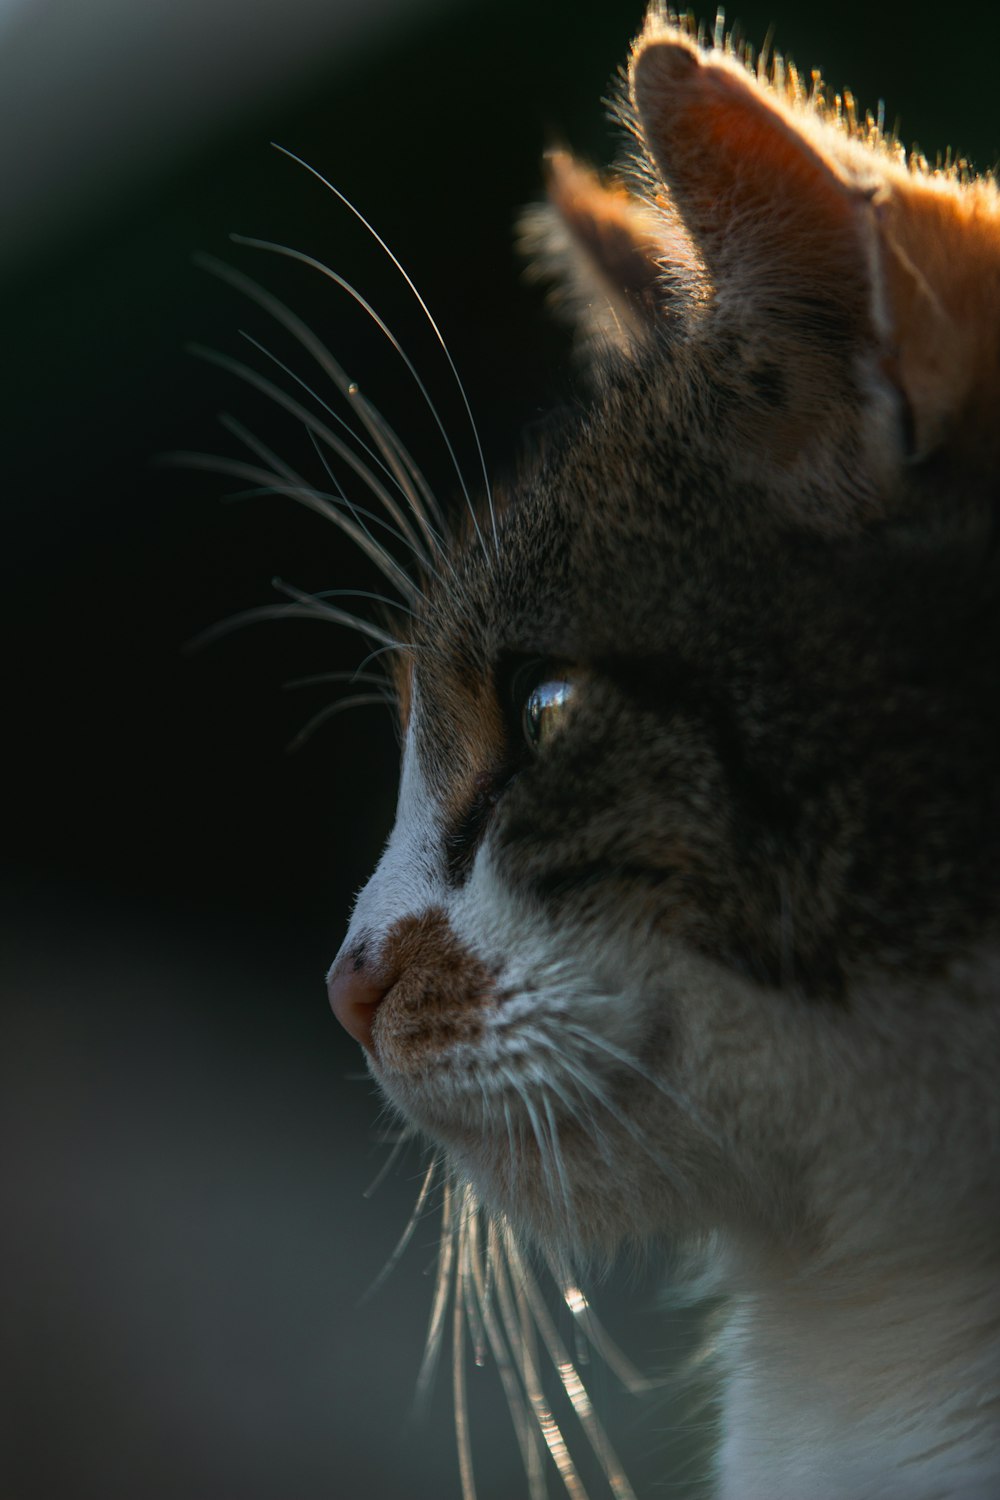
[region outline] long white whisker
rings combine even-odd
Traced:
[[[223,427],[247,446],[256,456],[271,464],[275,472],[266,474],[271,484],[246,494],[269,493],[288,494],[345,531],[358,546],[374,558],[375,554],[385,559],[386,566],[380,569],[389,576],[385,568],[391,568],[398,588],[413,598],[423,599],[419,585],[410,577],[387,549],[374,538],[361,517],[373,522],[409,551],[413,552],[413,542],[384,517],[350,500],[337,480],[313,432],[307,428],[307,435],[335,491],[332,497],[307,482],[238,420],[226,413],[220,413],[218,420]],[[222,466],[237,462],[210,455],[180,455],[180,457],[213,458],[214,462],[200,464],[201,468],[212,468],[238,476],[238,470]],[[347,508],[354,523],[369,541],[370,549],[365,547],[341,512],[335,507],[339,504]],[[288,487],[289,483],[296,485],[294,494]],[[421,564],[421,554],[416,554],[417,562]],[[432,577],[440,578],[431,568]],[[245,497],[229,495],[229,499]],[[283,477],[285,485],[279,488]]]
[[[329,279],[349,295],[375,323],[403,362],[414,381],[441,435],[453,465],[478,537],[485,551],[485,547],[472,502],[458,460],[439,413],[413,363],[387,324],[358,290],[342,276],[317,258],[289,246],[242,235],[233,235],[233,241],[246,247],[258,249],[293,260],[310,268]]]
[[[510,1260],[510,1245],[512,1238],[508,1225],[498,1226],[497,1253],[495,1258],[497,1295],[502,1319],[511,1347],[519,1352],[521,1364],[521,1376],[527,1400],[542,1438],[552,1458],[569,1500],[588,1500],[587,1492],[579,1476],[562,1432],[546,1400],[538,1368],[530,1309],[519,1281],[515,1293],[511,1284],[513,1272]]]
[[[237,613],[199,633],[189,644],[192,649],[208,644],[250,624],[279,619],[298,619],[324,620],[342,625],[383,643],[381,650],[412,650],[407,643],[396,641],[380,628],[347,612],[315,602],[311,603],[294,603],[257,606]]]
[[[467,1192],[463,1197],[458,1229],[458,1246],[452,1314],[453,1323],[452,1366],[455,1433],[458,1456],[460,1480],[463,1500],[476,1500],[476,1494],[469,1428],[465,1353],[464,1318],[469,1292],[466,1282],[467,1275],[468,1197]]]
[[[414,555],[423,575],[431,577],[440,584],[443,580],[436,567],[430,564],[422,552],[414,551],[412,539],[400,531],[382,516],[353,501],[348,498],[314,432],[308,429],[309,440],[335,492],[336,499],[347,508],[359,528],[369,539],[373,548],[388,559],[397,577],[408,581],[408,597],[419,599],[428,610],[436,609],[421,588],[398,564],[392,554],[374,538],[365,522],[370,521],[391,536]],[[446,552],[440,550],[437,554],[452,577],[456,577],[455,569]]]
[[[378,431],[379,446],[391,463],[392,457],[387,448],[394,454],[404,472],[405,478],[411,481],[419,495],[410,501],[416,511],[417,504],[422,503],[428,514],[428,522],[425,528],[428,539],[433,541],[436,552],[444,555],[441,537],[447,530],[440,506],[425,476],[409,450],[380,410],[359,389],[354,397],[355,404],[363,408],[371,422]],[[409,496],[410,486],[407,482],[404,486],[404,492]]]
[[[636,1500],[635,1494],[626,1477],[619,1461],[597,1416],[586,1388],[558,1333],[533,1277],[520,1254],[512,1233],[508,1229],[506,1248],[509,1261],[566,1393],[586,1433],[592,1449],[602,1468],[616,1500]]]
[[[427,305],[410,276],[386,243],[356,206],[320,172],[294,153],[277,143],[272,143],[277,150],[301,166],[337,197],[359,221],[392,262],[412,292],[428,321],[446,358],[462,399],[477,448],[489,509],[495,549],[499,550],[495,513],[491,487],[479,433],[464,386],[443,336]],[[462,486],[468,502],[468,493],[463,480]]]
[[[362,1196],[366,1199],[371,1198],[381,1185],[408,1143],[414,1139],[416,1132],[408,1127],[403,1129],[392,1144],[391,1149],[385,1161],[379,1169],[374,1179],[363,1192]],[[383,1137],[380,1143],[388,1143],[389,1137]],[[432,1167],[436,1164],[432,1161]]]
[[[651,1073],[630,1054],[590,1029],[577,1023],[568,1023],[567,1029],[587,1044],[605,1052],[640,1077],[678,1107],[720,1151],[725,1149],[717,1134],[704,1122],[690,1099]]]
[[[308,394],[326,414],[334,419],[400,492],[408,500],[407,493],[397,476],[369,446],[362,440],[353,427],[340,416],[312,387],[260,341],[241,328],[240,336]],[[424,556],[423,547],[407,518],[399,507],[393,504],[390,514],[418,560]]]
[[[659,1168],[666,1178],[680,1190],[684,1185],[675,1165],[652,1146],[644,1134],[620,1107],[616,1105],[585,1068],[574,1065],[565,1051],[560,1050],[558,1054],[561,1065],[573,1076],[580,1086],[587,1090],[617,1123]],[[556,1050],[553,1043],[552,1050]]]
[[[488,1279],[484,1277],[479,1245],[480,1214],[470,1223],[469,1254],[472,1287],[475,1293],[478,1314],[498,1370],[528,1481],[529,1500],[545,1500],[546,1491],[538,1446],[538,1439],[526,1405],[517,1370],[508,1348],[492,1305],[492,1290],[495,1274],[492,1224],[488,1230],[486,1261]]]
[[[435,1284],[424,1354],[416,1384],[416,1405],[423,1406],[428,1399],[440,1353],[448,1301],[452,1288],[452,1272],[455,1254],[456,1234],[453,1203],[454,1191],[450,1178],[446,1176],[444,1182],[441,1235]]]
[[[557,1201],[562,1195],[562,1189],[552,1150],[536,1107],[526,1088],[521,1085],[513,1071],[503,1068],[502,1073],[508,1084],[518,1095],[529,1122],[538,1151],[543,1175],[548,1185],[550,1199]]]
[[[415,1203],[403,1232],[379,1273],[374,1279],[361,1298],[362,1306],[374,1297],[391,1274],[402,1257],[423,1214],[425,1205],[439,1166],[439,1158],[435,1156],[427,1168]],[[399,1153],[395,1148],[373,1184],[364,1194],[370,1197]],[[397,1144],[400,1149],[410,1137],[406,1136]]]
[[[210,454],[178,453],[173,458],[186,466],[245,480],[260,486],[259,493],[283,496],[299,503],[321,515],[346,533],[387,579],[391,582],[413,603],[423,598],[420,589],[389,553],[371,538],[370,533],[334,506],[328,497],[311,486],[282,479],[280,475],[243,461]],[[230,430],[243,437],[239,424],[221,419]],[[252,439],[247,432],[244,439]]]
[[[368,536],[375,547],[380,547],[365,523],[364,517],[388,532],[405,547],[412,551],[412,541],[384,518],[349,500],[315,434],[310,430],[306,430],[310,442],[335,492],[337,499],[348,509],[362,531]],[[454,576],[454,569],[446,554],[442,551],[437,554],[444,560],[450,573]],[[423,565],[423,573],[428,573],[440,583],[440,576],[436,570]],[[426,598],[417,586],[415,590],[422,598]],[[416,554],[419,566],[422,553]]]
[[[581,1239],[571,1192],[560,1143],[556,1119],[547,1090],[542,1090],[541,1103],[545,1115],[554,1165],[559,1180],[560,1192],[565,1212],[568,1237],[577,1243]]]
[[[480,1306],[475,1293],[477,1262],[479,1254],[479,1233],[480,1211],[473,1189],[467,1185],[465,1191],[465,1217],[466,1231],[462,1246],[464,1273],[463,1287],[465,1296],[467,1318],[472,1338],[475,1365],[480,1368],[486,1365],[488,1340]]]
[[[398,515],[398,509],[385,487],[364,461],[322,421],[280,387],[245,363],[230,356],[196,345],[189,345],[190,352],[223,369],[262,393],[291,414],[328,446],[349,466],[391,515]],[[414,551],[419,562],[430,574],[434,571],[425,553]]]
[[[376,444],[385,452],[384,435],[378,428],[386,425],[370,402],[358,403],[358,388],[312,330],[278,298],[248,276],[214,257],[196,256],[197,263],[241,292],[272,316],[310,354],[344,399],[351,400],[359,409],[362,420]],[[407,482],[405,475],[395,477],[433,551],[441,553],[441,544],[428,520],[419,497]],[[442,525],[438,506],[421,474],[424,491],[438,526]],[[404,462],[407,456],[398,439],[395,446]],[[361,441],[353,429],[348,427],[356,441]],[[411,460],[410,467],[417,470]]]
[[[344,712],[357,707],[377,705],[392,710],[392,706],[382,694],[367,693],[349,696],[337,700],[312,715],[288,743],[286,747],[288,753],[296,753],[323,724]]]
[[[371,662],[388,651],[395,650],[402,650],[412,654],[425,648],[420,645],[412,643],[393,642],[375,649],[365,655],[358,668],[359,673]]]
[[[364,627],[363,632],[387,644],[399,644],[388,632],[368,621],[355,616],[335,605],[330,604],[320,596],[305,592],[277,577],[272,578],[272,587],[283,593],[293,602],[312,609],[319,615],[349,624],[358,629]]]
[[[548,1493],[545,1472],[545,1458],[548,1447],[544,1434],[537,1421],[537,1413],[531,1401],[525,1358],[533,1352],[533,1346],[526,1346],[520,1334],[507,1281],[501,1219],[494,1216],[488,1224],[487,1262],[503,1326],[511,1352],[511,1366],[513,1377],[518,1381],[519,1405],[525,1424],[526,1473],[530,1497],[534,1500],[536,1490],[544,1500]]]
[[[311,596],[320,599],[326,599],[338,597],[364,598],[384,605],[394,611],[404,613],[412,617],[416,613],[411,608],[374,591],[357,588],[344,588],[318,590]]]
[[[574,1098],[564,1089],[556,1078],[547,1078],[546,1083],[547,1087],[557,1094],[571,1116],[579,1123],[588,1127],[593,1140],[608,1166],[614,1168],[614,1158],[605,1140],[605,1133],[600,1127],[591,1102],[592,1095],[587,1098],[577,1083],[578,1094]],[[581,1110],[586,1115],[585,1121],[581,1115]],[[546,1044],[544,1036],[541,1043]]]
[[[575,1282],[566,1278],[559,1268],[550,1260],[549,1269],[559,1287],[563,1300],[590,1344],[631,1394],[640,1395],[655,1389],[657,1383],[643,1375],[615,1343],[594,1313],[586,1296]]]
[[[373,684],[382,688],[388,701],[394,701],[396,696],[391,690],[385,678],[379,673],[358,673],[348,669],[334,671],[309,675],[289,680],[282,684],[284,690],[292,690],[306,687],[326,685],[338,682],[357,682]]]

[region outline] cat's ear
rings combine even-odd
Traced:
[[[881,264],[892,346],[887,369],[906,397],[912,421],[914,451],[918,457],[943,451],[967,472],[996,474],[1000,461],[1000,200],[996,185],[990,178],[964,182],[958,175],[911,173],[900,177],[875,200]]]
[[[946,447],[960,453],[988,432],[995,460],[998,443],[986,405],[995,409],[1000,388],[996,307],[1000,293],[1000,214],[993,184],[962,185],[956,178],[922,176],[885,146],[869,147],[825,112],[805,102],[793,81],[780,88],[750,74],[738,59],[719,50],[703,52],[684,31],[652,23],[634,48],[629,71],[630,96],[642,145],[704,261],[712,282],[716,327],[753,347],[756,366],[780,372],[785,400],[768,413],[764,441],[791,462],[829,422],[851,421],[868,452],[920,459]],[[986,370],[990,379],[987,404],[974,391]]]
[[[857,407],[860,382],[876,388],[887,337],[878,283],[876,222],[870,192],[856,184],[774,91],[758,84],[736,60],[719,51],[705,53],[680,29],[652,29],[639,39],[628,72],[631,98],[644,150],[704,261],[712,284],[712,330],[720,348],[732,351],[725,374],[730,381],[743,379],[747,396],[736,407],[747,430],[740,437],[789,469],[811,454],[817,436],[838,413]],[[895,424],[897,402],[887,380],[878,412],[880,450]]]
[[[630,60],[630,90],[645,150],[712,274],[717,297],[745,301],[756,311],[770,301],[777,315],[789,301],[818,310],[825,303],[834,322],[871,320],[871,270],[868,255],[875,226],[868,211],[869,197],[823,147],[821,132],[809,132],[810,117],[786,107],[777,90],[758,84],[736,60],[721,52],[703,53],[685,33],[672,29],[641,37]]]
[[[651,336],[666,329],[671,318],[680,317],[704,274],[687,234],[667,204],[654,207],[635,196],[618,179],[602,177],[564,150],[553,150],[546,156],[548,203],[525,210],[520,221],[519,248],[528,261],[529,275],[555,286],[555,302],[589,344],[630,353],[645,344]]]

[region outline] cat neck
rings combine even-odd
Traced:
[[[1000,1268],[987,1255],[949,1258],[942,1249],[934,1261],[829,1268],[790,1278],[787,1264],[743,1266],[718,1348],[724,1364],[723,1436],[719,1459],[719,1500],[876,1500],[986,1500],[995,1493],[1000,1400]]]

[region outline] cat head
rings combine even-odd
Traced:
[[[550,162],[551,207],[531,218],[530,237],[580,325],[594,372],[593,404],[464,536],[437,554],[396,672],[405,744],[396,824],[329,976],[330,997],[392,1103],[442,1145],[482,1199],[548,1245],[606,1250],[624,1238],[713,1228],[805,1240],[824,1251],[978,1225],[990,1186],[986,1147],[997,1131],[994,1079],[1000,723],[993,684],[999,643],[993,513],[997,493],[1000,213],[993,184],[915,171],[873,128],[845,124],[817,90],[806,99],[793,73],[753,74],[724,48],[702,49],[681,26],[655,18],[635,44],[624,107],[636,158],[608,182],[561,154]]]

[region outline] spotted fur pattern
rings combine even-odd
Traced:
[[[398,819],[380,864],[359,899],[329,983],[340,1012],[363,1016],[369,1066],[393,1105],[445,1148],[455,1173],[525,1238],[572,1259],[659,1237],[708,1245],[731,1311],[718,1345],[724,1383],[717,1488],[721,1500],[984,1500],[1000,1491],[998,948],[1000,937],[1000,555],[996,549],[1000,374],[1000,205],[992,182],[928,170],[786,68],[756,67],[657,12],[634,45],[622,107],[633,155],[607,180],[563,155],[550,162],[550,207],[532,213],[525,234],[581,329],[593,377],[593,402],[499,501],[497,517],[452,546],[419,607],[400,672],[407,709]],[[521,724],[526,693],[546,676],[567,678],[575,691],[556,731],[532,748]]]

